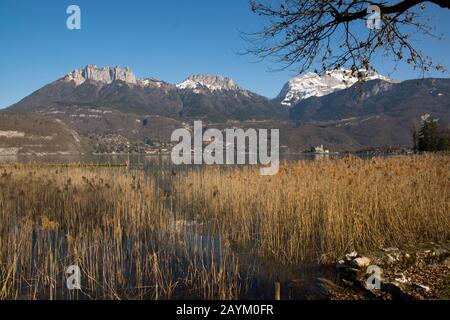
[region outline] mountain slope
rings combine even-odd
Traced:
[[[0,155],[35,154],[78,154],[86,151],[85,145],[82,137],[76,132],[68,128],[65,124],[60,121],[33,115],[14,115],[0,114]]]
[[[380,80],[375,80],[321,97],[313,97],[301,101],[290,109],[290,119],[302,123],[307,123],[334,130],[353,138],[364,147],[412,147],[412,125],[421,121],[422,116],[427,115],[439,120],[442,126],[450,123],[450,79],[421,79],[419,80],[410,80],[395,84]]]
[[[238,120],[261,119],[279,119],[287,117],[287,113],[276,105],[266,98],[241,88],[232,80],[226,77],[222,77],[203,75],[195,75],[189,77],[183,82],[177,85],[183,104],[183,108],[181,115],[188,118],[205,118],[214,121],[221,121],[229,119]]]
[[[450,79],[429,79],[410,80],[395,84],[380,80],[375,80],[321,97],[313,97],[301,101],[292,107],[290,111],[290,119],[305,122],[332,121],[355,117],[362,117],[378,115],[384,115],[394,117],[399,120],[419,119],[424,113],[428,113],[435,117],[446,121],[450,120]]]

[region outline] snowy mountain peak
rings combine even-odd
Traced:
[[[284,106],[290,107],[292,106],[301,100],[314,96],[319,97],[327,95],[337,91],[345,89],[350,87],[357,83],[359,78],[362,78],[366,81],[378,79],[390,82],[395,82],[389,78],[372,71],[361,70],[353,73],[351,70],[340,69],[338,70],[328,71],[322,75],[315,73],[308,73],[300,75],[292,79],[285,84],[277,98]]]
[[[182,89],[189,89],[194,90],[199,89],[206,88],[212,91],[223,91],[242,90],[233,80],[227,77],[218,76],[202,75],[191,75],[184,81],[176,85],[177,88]]]

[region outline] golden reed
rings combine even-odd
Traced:
[[[449,240],[450,236],[450,157],[445,154],[363,160],[354,157],[283,163],[277,176],[261,176],[257,167],[232,168],[206,167],[202,169],[173,172],[163,171],[150,175],[141,170],[129,170],[125,168],[83,167],[27,164],[0,166],[0,299],[172,299],[176,298],[231,299],[246,296],[246,278],[250,269],[242,253],[271,261],[281,266],[295,266],[307,262],[328,262],[350,250],[370,250],[380,247],[427,241]],[[78,265],[82,273],[82,291],[67,291],[65,270],[68,265]]]

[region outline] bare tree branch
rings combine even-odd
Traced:
[[[267,25],[259,32],[241,35],[252,45],[246,53],[253,54],[262,59],[275,56],[285,69],[298,64],[300,74],[318,63],[323,71],[345,67],[349,67],[355,71],[362,69],[368,70],[373,69],[370,63],[378,52],[388,56],[392,56],[396,62],[403,61],[425,73],[432,69],[444,70],[443,66],[433,64],[430,58],[426,56],[414,46],[411,39],[413,33],[420,32],[428,36],[435,36],[429,24],[423,22],[425,11],[425,3],[432,3],[444,9],[450,9],[450,0],[416,0],[388,1],[340,0],[336,1],[326,0],[309,1],[305,0],[279,0],[272,4],[268,4],[262,0],[250,0],[252,11],[267,19]],[[374,5],[379,7],[382,22],[379,29],[366,30],[360,25],[365,22],[368,16],[368,7]]]

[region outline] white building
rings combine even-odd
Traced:
[[[327,149],[324,149],[323,145],[321,145],[316,147],[315,148],[315,153],[320,154],[328,154],[331,152]]]

